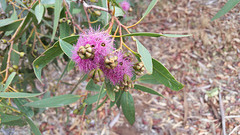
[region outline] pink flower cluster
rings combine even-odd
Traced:
[[[124,1],[120,3],[120,7],[121,6],[123,10],[127,12],[130,8],[130,6],[129,2],[125,1]]]
[[[125,73],[127,75],[130,77],[134,76],[133,75],[133,63],[124,57],[122,51],[117,51],[114,49],[111,36],[106,32],[104,31],[89,29],[91,30],[85,31],[85,33],[80,34],[77,44],[74,46],[74,50],[72,52],[72,57],[73,61],[77,64],[80,70],[85,72],[88,73],[92,70],[95,69],[100,69],[103,71],[105,78],[110,80],[114,85],[119,84],[123,81],[123,77]],[[90,45],[93,49],[94,56],[93,58],[81,59],[78,53],[79,49],[81,46],[85,47],[86,45]],[[113,69],[106,68],[105,63],[105,57],[109,54],[113,54],[118,57],[117,60],[118,65]]]

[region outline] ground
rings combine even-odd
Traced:
[[[84,134],[111,134],[122,135],[129,134],[133,135],[144,134],[152,134],[169,135],[181,134],[191,135],[195,134],[200,135],[220,135],[224,126],[227,134],[237,135],[240,134],[240,73],[240,15],[239,13],[240,5],[236,6],[233,10],[223,17],[215,21],[209,21],[226,2],[226,0],[202,0],[204,1],[196,0],[161,0],[153,10],[138,26],[129,31],[162,33],[175,34],[192,34],[192,37],[178,38],[167,38],[163,37],[155,38],[148,37],[138,38],[143,45],[149,50],[154,58],[162,62],[176,78],[180,82],[186,86],[179,92],[173,91],[162,85],[145,85],[163,94],[164,98],[144,93],[134,90],[130,90],[134,98],[136,111],[136,121],[133,126],[130,126],[124,117],[121,111],[116,108],[109,109],[109,102],[97,111],[93,111],[83,123],[80,116],[73,115],[71,110],[64,108],[55,109],[49,109],[43,114],[35,116],[34,120],[40,125],[46,124],[46,128],[42,129],[44,134],[78,134],[82,128]],[[59,77],[62,71],[47,74],[47,70],[52,71],[57,71],[50,66],[45,70],[45,75],[48,81],[47,89],[52,90],[57,87],[56,93],[59,95],[68,93],[75,85],[65,85],[64,82],[71,84],[76,84],[81,75],[77,70],[73,70],[69,73],[65,75],[60,84],[56,86],[55,76]],[[143,2],[139,2],[137,10],[138,17],[127,24],[135,23],[147,7],[149,0]],[[83,92],[86,82],[80,84],[74,94],[79,94]],[[132,48],[136,49],[133,42],[129,39],[128,43]],[[216,88],[219,90],[210,93],[214,96],[209,96],[208,92]],[[69,106],[75,108],[79,103]],[[68,120],[67,116],[68,112],[70,116]],[[41,84],[38,89],[42,89]],[[234,118],[231,116],[238,116]]]

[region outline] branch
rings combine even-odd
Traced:
[[[221,115],[222,123],[223,135],[226,135],[226,130],[225,121],[225,117],[223,105],[222,100],[221,92],[222,92],[220,87],[219,98],[219,102]]]
[[[67,12],[71,20],[73,25],[79,29],[79,31],[83,32],[84,34],[84,32],[79,25],[76,24],[73,18],[73,17],[70,12],[69,9],[68,5],[65,0],[63,0],[64,3],[66,7]]]
[[[1,82],[5,82],[7,80],[8,76],[8,71],[10,63],[11,53],[13,49],[13,45],[14,41],[11,41],[10,49],[9,49],[7,62],[6,69],[5,68],[6,72],[5,77],[3,81]]]

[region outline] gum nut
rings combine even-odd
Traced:
[[[116,89],[119,89],[119,86],[116,86]]]
[[[139,66],[138,64],[136,67],[137,70],[140,70],[141,68],[140,64]]]
[[[29,47],[32,47],[32,44],[28,44]]]
[[[86,51],[86,55],[85,53],[86,58],[89,58],[93,55],[91,53],[87,52]]]
[[[128,12],[132,12],[133,9],[130,7],[128,11]]]
[[[13,65],[13,69],[16,69],[17,71],[18,67],[17,65]]]
[[[92,78],[94,76],[95,70],[96,69],[94,69],[90,71],[88,75],[88,78]]]
[[[84,47],[88,48],[91,47],[91,46],[92,45],[88,44]]]
[[[83,54],[79,54],[79,56],[81,59],[85,59],[85,56]]]
[[[144,66],[144,65],[141,61],[138,65],[142,67]]]
[[[83,46],[80,46],[78,50],[80,50],[86,47]]]
[[[62,22],[66,22],[66,18],[62,18]]]
[[[91,52],[90,53],[92,52],[92,48],[90,46],[88,49],[87,47],[87,52]]]
[[[145,71],[145,68],[143,67],[142,66],[140,70],[142,71]]]
[[[100,80],[99,73],[97,72],[95,72],[94,79],[96,82],[100,82]]]
[[[86,53],[86,49],[84,48],[83,48],[79,51],[83,54],[85,54]]]
[[[118,58],[119,57],[115,56],[112,58],[116,61]]]
[[[117,65],[114,63],[112,63],[111,62],[110,67],[115,68]]]
[[[124,81],[127,81],[128,79],[128,75],[126,74],[124,74]]]
[[[109,65],[105,65],[106,68],[111,69],[111,66]]]
[[[107,64],[111,62],[110,61],[107,57],[105,60],[105,64],[106,62]]]
[[[24,52],[20,52],[19,56],[20,54],[20,57],[24,57],[25,53]]]

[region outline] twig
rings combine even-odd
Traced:
[[[83,74],[80,78],[77,83],[74,87],[69,94],[72,94],[76,89],[79,84],[84,80],[85,74]]]
[[[87,12],[87,8],[83,6],[84,10],[85,13],[87,18],[89,27],[91,28],[90,18],[89,17]]]
[[[187,94],[186,89],[183,90],[184,98],[184,124],[185,126],[187,122],[188,112],[188,107],[187,98]]]
[[[5,68],[6,72],[5,77],[3,81],[1,82],[5,82],[7,79],[8,75],[8,71],[10,64],[11,53],[13,48],[13,45],[14,41],[11,41],[10,49],[9,49],[7,62],[6,69]]]
[[[221,114],[222,124],[223,135],[226,135],[226,131],[225,118],[224,110],[223,106],[221,93],[222,91],[221,92],[221,87],[218,89],[220,89],[219,96],[219,102]]]
[[[230,135],[234,133],[240,126],[240,125],[236,126],[229,134]]]
[[[121,111],[119,111],[119,112],[111,122],[110,121],[109,127],[111,128],[116,124],[120,117]]]
[[[71,20],[73,25],[78,28],[78,30],[84,33],[84,32],[79,25],[76,24],[69,10],[69,8],[65,0],[63,0],[64,3],[66,7],[67,12]]]
[[[236,118],[240,118],[240,115],[235,115],[237,116],[225,116],[225,119]]]
[[[83,7],[87,8],[85,9],[92,8],[96,9],[107,12],[111,14],[112,12],[112,11],[102,7],[94,5],[88,5],[85,1],[81,2],[83,3]]]

